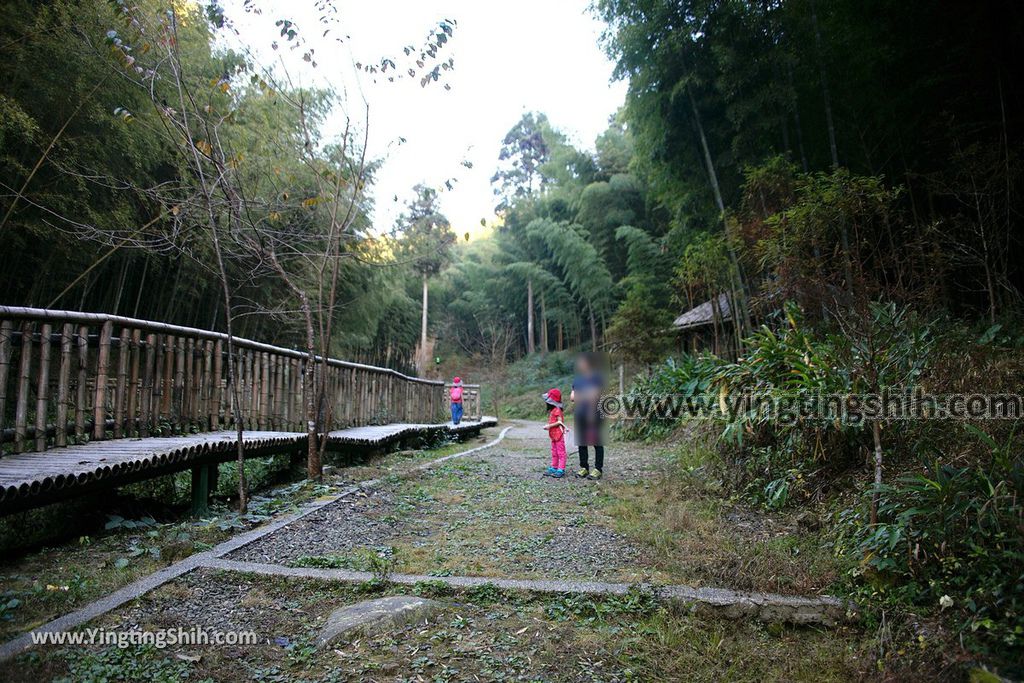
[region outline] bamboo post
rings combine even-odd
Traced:
[[[283,358],[282,377],[283,386],[282,403],[282,414],[283,430],[290,431],[293,429],[292,424],[292,404],[293,398],[292,373],[293,359],[289,358]]]
[[[213,342],[207,339],[204,344],[203,357],[203,395],[202,400],[203,414],[202,419],[205,431],[213,429],[212,409],[213,397],[213,386],[214,382],[213,373]]]
[[[260,429],[267,429],[269,413],[268,407],[270,380],[269,374],[270,370],[270,361],[268,353],[264,352],[259,355],[259,362],[261,367],[258,421]]]
[[[174,431],[178,431],[175,416],[173,412],[174,381],[175,337],[171,335],[166,335],[164,340],[163,367],[161,374],[162,395],[160,407],[160,414],[166,417]]]
[[[202,356],[204,343],[201,339],[195,339],[193,349],[193,372],[192,376],[193,392],[192,390],[193,400],[191,414],[191,422],[193,429],[198,428],[205,416],[205,407],[203,403],[203,382],[204,384],[203,372],[204,360]]]
[[[10,321],[6,320],[0,322],[0,430],[4,429],[5,423],[7,392],[7,387],[12,351],[12,338],[13,328]]]
[[[129,340],[130,330],[126,328],[121,328],[120,332],[118,350],[118,365],[114,399],[114,438],[120,438],[124,436],[125,422],[125,404],[127,396],[128,366],[130,358],[130,347]]]
[[[127,417],[127,432],[134,435],[140,427],[138,422],[139,406],[140,360],[141,331],[137,329],[132,329],[129,351],[130,355],[130,372]]]
[[[166,335],[158,334],[153,336],[154,344],[152,353],[153,359],[152,387],[150,408],[151,420],[154,425],[159,425],[163,416],[162,412],[164,388],[163,389],[162,373],[164,362]]]
[[[62,447],[67,445],[67,432],[68,410],[70,402],[70,382],[71,356],[74,326],[68,322],[62,326],[61,341],[61,356],[58,380],[55,442],[57,446]]]
[[[93,408],[94,428],[93,433],[96,440],[106,439],[106,407],[107,385],[111,340],[113,328],[112,322],[108,320],[101,327],[95,384],[95,396]]]
[[[205,464],[201,464],[191,469],[191,481],[192,513],[194,517],[205,517],[208,513],[209,485],[209,471],[211,466]]]
[[[77,344],[78,367],[76,389],[75,425],[76,443],[82,443],[85,437],[85,415],[87,407],[87,379],[88,357],[88,328],[83,324],[78,327]]]
[[[155,352],[156,338],[154,334],[148,333],[145,340],[145,358],[143,366],[143,376],[140,400],[140,436],[148,437],[155,426],[153,418],[153,391],[155,364]]]
[[[176,339],[175,346],[175,365],[174,394],[173,401],[178,431],[185,431],[186,425],[185,373],[186,341],[185,337],[180,336]]]
[[[221,426],[221,405],[222,397],[221,380],[223,373],[223,348],[222,341],[218,339],[214,345],[213,380],[213,399],[211,403],[211,410],[210,415],[211,429],[219,430]]]
[[[48,323],[44,323],[41,328],[36,408],[35,423],[35,450],[40,452],[46,450],[47,440],[47,431],[46,426],[48,411],[49,381],[50,371],[50,357],[52,325]]]
[[[16,395],[15,433],[15,452],[20,453],[24,451],[27,429],[28,404],[33,330],[32,323],[27,321],[22,324],[21,345],[21,354],[19,367],[18,384]]]
[[[194,373],[195,371],[195,360],[194,355],[195,345],[195,341],[192,337],[185,339],[184,353],[185,357],[184,378],[185,382],[184,389],[184,401],[185,401],[183,414],[187,425],[191,427],[195,413],[195,397],[196,385]]]
[[[286,420],[285,413],[286,409],[285,390],[285,369],[287,365],[287,358],[280,356],[275,356],[276,362],[276,386],[274,402],[275,408],[275,428],[281,430],[286,429]]]
[[[250,428],[257,428],[259,424],[258,420],[260,388],[260,364],[257,351],[248,351],[248,357],[250,384],[249,402],[248,411]]]

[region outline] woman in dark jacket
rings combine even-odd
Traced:
[[[570,399],[574,405],[574,418],[576,437],[579,449],[579,457],[580,469],[575,473],[577,477],[595,480],[600,479],[603,473],[604,451],[602,428],[603,417],[600,410],[600,400],[604,385],[603,377],[597,368],[594,357],[584,353],[577,359],[576,368]],[[588,448],[592,446],[595,454],[594,467],[590,469]]]

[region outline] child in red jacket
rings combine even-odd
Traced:
[[[566,427],[563,420],[563,416],[560,389],[554,388],[542,395],[548,407],[548,423],[543,427],[548,431],[551,442],[552,464],[548,469],[545,476],[551,476],[557,478],[564,477],[566,462],[566,448],[564,439]]]

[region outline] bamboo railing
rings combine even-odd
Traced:
[[[0,306],[0,445],[15,452],[40,451],[86,441],[112,438],[162,436],[232,429],[233,423],[227,375],[227,336],[220,333],[112,315],[5,306]],[[444,382],[411,377],[394,370],[328,358],[325,378],[318,358],[316,381],[326,381],[331,430],[390,422],[433,423],[446,421],[447,401]],[[305,432],[306,414],[302,376],[309,357],[303,352],[234,337],[233,341],[244,425],[249,430]]]
[[[464,415],[465,419],[472,419],[478,421],[482,419],[482,407],[480,391],[481,388],[479,384],[463,384],[459,385],[463,387],[463,397]],[[446,382],[445,388],[448,392],[454,385]]]

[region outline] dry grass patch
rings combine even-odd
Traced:
[[[780,517],[746,509],[702,493],[687,477],[677,473],[663,473],[647,485],[611,484],[605,511],[614,521],[614,528],[624,536],[649,548],[654,565],[675,582],[733,588],[743,590],[806,594],[822,592],[836,580],[837,571],[833,560],[817,536],[802,532],[797,526]]]

